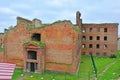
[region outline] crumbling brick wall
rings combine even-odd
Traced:
[[[31,38],[34,33],[38,33],[41,34],[41,42],[44,42],[46,44],[46,48],[45,65],[45,69],[48,70],[60,71],[69,72],[76,72],[77,69],[76,69],[79,61],[78,58],[75,57],[79,55],[76,55],[76,52],[77,42],[78,36],[77,32],[73,30],[73,26],[71,22],[67,21],[59,22],[54,23],[46,27],[38,29],[32,29],[28,30],[29,27],[31,27],[31,23],[33,23],[27,20],[21,20],[21,18],[18,18],[17,25],[14,29],[6,34],[4,42],[4,49],[5,47],[4,53],[7,60],[7,62],[14,63],[18,65],[19,66],[23,66],[24,57],[23,54],[23,43],[26,41],[31,40]],[[26,22],[28,21],[28,23]]]
[[[9,34],[6,34],[6,37],[4,41],[5,41],[4,44],[4,53],[7,59],[7,62],[15,63],[20,66],[23,66],[23,43],[27,40],[29,40],[29,33],[27,33],[26,28],[26,24],[23,23],[17,24],[17,27],[14,27],[16,28],[11,31],[7,33]]]
[[[2,51],[0,51],[0,62],[4,62],[4,52]]]
[[[52,24],[47,27],[46,27],[42,29],[38,29],[40,30],[35,29],[31,31],[30,32],[31,36],[33,33],[37,33],[41,34],[41,41],[45,43],[46,43],[46,48],[45,67],[46,70],[63,71],[70,72],[75,72],[78,61],[77,62],[75,57],[76,55],[76,50],[77,44],[76,42],[78,38],[77,39],[78,35],[77,32],[74,31],[73,28],[72,24],[70,22],[64,21],[66,22],[61,22]]]

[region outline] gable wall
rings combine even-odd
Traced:
[[[70,22],[63,22],[61,23],[56,23],[52,24],[47,27],[40,29],[27,30],[26,27],[27,25],[24,23],[18,23],[17,27],[10,32],[9,33],[6,37],[4,41],[4,49],[5,47],[4,53],[6,57],[7,61],[8,62],[17,64],[19,66],[23,66],[24,57],[23,54],[23,43],[26,41],[31,40],[31,37],[33,33],[40,33],[41,35],[41,42],[47,43],[46,44],[46,51],[45,66],[46,70],[64,71],[68,71],[72,72],[74,68],[75,71],[76,65],[77,64],[74,59],[77,59],[75,58],[76,54],[76,48],[74,47],[77,47],[77,33],[73,30],[72,25]]]
[[[76,48],[73,47],[77,47],[76,44],[77,46],[76,39],[77,41],[76,37],[77,39],[77,33],[73,30],[72,25],[72,24],[68,22],[64,22],[62,23],[55,23],[45,28],[38,30],[37,29],[30,31],[30,34],[36,33],[40,33],[41,35],[41,41],[45,43],[46,43],[46,55],[45,62],[46,62],[45,66],[46,70],[50,70],[63,71],[72,71],[72,67],[73,67],[76,67],[74,66],[76,65],[72,66],[73,64],[74,59],[75,55]],[[69,70],[68,68],[69,66]]]

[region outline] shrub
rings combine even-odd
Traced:
[[[114,54],[111,54],[110,57],[111,58],[115,58],[118,57]]]
[[[117,57],[120,57],[120,50],[118,50],[117,53]]]
[[[74,30],[77,32],[78,32],[78,28],[79,30],[78,26],[74,26],[73,29]]]

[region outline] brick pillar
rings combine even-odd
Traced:
[[[27,55],[27,50],[24,48],[23,52],[24,50],[23,54],[24,56],[24,71],[26,72],[27,71],[26,67],[26,63]]]

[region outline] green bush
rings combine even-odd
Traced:
[[[111,54],[110,57],[111,58],[115,58],[118,57],[114,54]]]
[[[74,30],[77,32],[78,32],[78,28],[79,30],[78,26],[74,26],[73,29]]]
[[[120,57],[120,50],[118,50],[117,53],[117,57]]]

